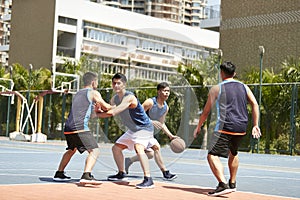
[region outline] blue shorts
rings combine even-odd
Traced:
[[[87,132],[83,132],[71,134],[65,134],[66,139],[68,148],[67,146],[66,150],[70,150],[68,149],[74,150],[76,147],[81,154],[85,151],[87,150],[91,150],[99,147],[96,140],[93,135],[90,131],[85,131]]]
[[[233,135],[216,132],[214,132],[209,146],[208,153],[209,154],[221,157],[228,158],[229,152],[230,151],[233,156],[236,156],[238,153],[238,148],[240,143],[242,139],[245,135]]]

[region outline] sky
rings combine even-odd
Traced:
[[[220,4],[221,0],[208,0],[208,5],[207,3],[208,6],[212,5],[216,5]]]

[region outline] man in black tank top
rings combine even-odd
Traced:
[[[236,178],[239,162],[237,152],[239,144],[242,138],[246,133],[248,118],[247,107],[247,103],[250,103],[252,110],[253,125],[252,134],[253,138],[258,138],[262,135],[258,126],[259,116],[259,108],[255,98],[249,87],[240,82],[233,79],[235,75],[235,65],[230,62],[224,62],[220,67],[220,74],[223,81],[219,84],[212,87],[209,92],[207,101],[202,114],[199,119],[198,125],[194,131],[194,138],[196,138],[208,116],[213,106],[217,101],[218,119],[209,147],[207,159],[211,169],[216,178],[219,183],[216,189],[208,193],[210,196],[219,196],[236,191]],[[228,158],[228,164],[230,175],[228,183],[227,182],[224,175],[224,169],[219,157],[223,157]]]

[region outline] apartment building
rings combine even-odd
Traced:
[[[0,65],[5,66],[7,66],[8,59],[8,55],[10,34],[10,20],[11,12],[12,0],[0,0]]]
[[[118,8],[146,15],[178,23],[184,24],[190,26],[200,28],[200,21],[206,18],[204,10],[207,4],[207,0],[106,0],[102,1],[96,0],[91,0],[92,2],[96,2],[104,4],[109,6]]]
[[[128,11],[107,6],[84,0],[55,0],[51,1],[45,0],[14,0],[12,9],[11,26],[10,52],[9,63],[19,63],[26,67],[32,64],[34,68],[46,67],[49,68],[59,66],[65,58],[77,60],[83,55],[90,57],[91,64],[98,67],[97,71],[108,74],[113,74],[117,72],[121,72],[139,79],[155,81],[168,81],[168,76],[176,74],[176,70],[180,62],[187,63],[200,58],[205,58],[216,51],[219,47],[219,33],[213,31],[198,29],[188,26]]]

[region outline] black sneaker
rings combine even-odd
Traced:
[[[145,189],[154,188],[154,184],[152,178],[150,177],[146,177],[145,175],[143,182],[139,184],[136,185],[136,188],[143,189]]]
[[[236,192],[236,182],[234,183],[231,182],[231,180],[229,180],[228,185],[232,192]]]
[[[176,174],[171,174],[169,171],[169,170],[165,171],[163,173],[163,179],[166,180],[173,180],[178,177],[177,176]]]
[[[65,171],[56,171],[56,172],[53,178],[53,181],[63,182],[70,181],[71,179],[71,177],[66,176],[64,172]]]
[[[125,176],[127,175],[123,172],[119,172],[115,175],[108,176],[107,180],[108,179],[110,181],[126,181],[129,179]]]
[[[101,184],[102,182],[94,178],[93,174],[92,176],[90,172],[84,172],[80,180],[80,183],[83,184]]]
[[[129,171],[129,168],[132,164],[133,163],[130,158],[125,158],[125,170],[127,175]]]
[[[218,196],[230,193],[232,192],[228,185],[222,182],[220,182],[217,187],[214,191],[208,192],[208,195],[211,196]]]

